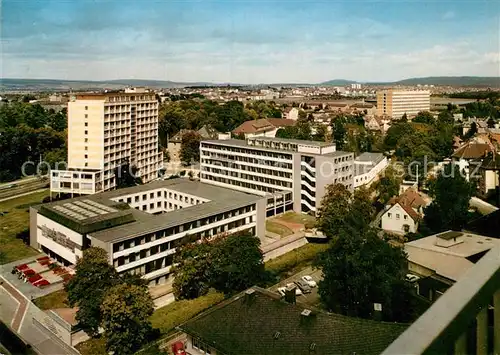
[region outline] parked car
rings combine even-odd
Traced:
[[[311,293],[311,288],[308,284],[308,283],[302,280],[299,280],[294,283],[298,286],[298,288],[304,293]]]
[[[303,294],[300,288],[295,285],[294,283],[288,283],[286,286],[286,288],[293,286],[295,286],[296,294],[296,296],[302,295]]]
[[[313,288],[317,286],[316,280],[315,282],[312,277],[308,275],[305,275],[304,277],[303,275],[301,279],[309,285],[309,287]]]
[[[285,295],[285,293],[286,287],[279,287],[277,290],[277,291],[283,298]]]
[[[417,276],[412,274],[406,274],[405,280],[411,283],[413,283],[419,280],[421,278]]]
[[[186,354],[184,343],[180,341],[176,341],[178,342],[173,343],[171,347],[173,355],[186,355],[187,353]]]

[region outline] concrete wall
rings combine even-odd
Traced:
[[[37,234],[37,221],[38,211],[32,207],[30,207],[29,210],[30,215],[29,220],[30,243],[30,246],[33,248],[38,249]]]
[[[263,253],[264,258],[264,262],[273,259],[293,250],[303,246],[308,243],[302,232],[299,232],[273,243],[268,244],[261,248]]]

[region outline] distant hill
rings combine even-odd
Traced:
[[[403,85],[438,85],[457,86],[500,87],[500,77],[485,77],[463,76],[450,76],[446,77],[433,77],[411,78],[395,82],[394,84]]]
[[[9,90],[28,91],[66,91],[71,89],[75,91],[86,90],[120,89],[129,86],[144,86],[154,88],[195,87],[208,86],[245,86],[244,84],[224,83],[192,82],[178,82],[158,80],[134,79],[124,79],[99,81],[77,80],[37,79],[26,79],[0,78],[0,90],[5,91]],[[463,76],[461,77],[433,77],[411,78],[393,82],[378,83],[372,82],[365,83],[372,85],[438,85],[461,86],[494,87],[500,87],[500,77],[479,77]],[[316,84],[296,83],[288,83],[251,85],[250,87],[270,86],[274,87],[278,86],[295,87],[320,86],[347,86],[354,83],[363,83],[355,81],[343,79],[335,79]]]
[[[143,86],[155,88],[170,88],[192,86],[199,86],[216,85],[218,84],[200,82],[184,83],[169,81],[134,79],[126,79],[99,81],[75,80],[40,79],[24,79],[2,78],[0,81],[0,90],[13,90],[28,91],[32,90],[39,91],[45,90],[50,91],[85,90],[120,89],[129,86]]]
[[[317,85],[330,86],[346,86],[352,84],[358,83],[358,82],[350,80],[342,79],[335,79],[320,83]]]

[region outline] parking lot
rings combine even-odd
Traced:
[[[313,270],[310,266],[300,272],[285,280],[284,280],[268,289],[274,292],[278,292],[278,288],[282,287],[286,287],[287,284],[296,282],[302,278],[300,277],[307,275],[311,276],[313,280],[317,283],[322,279],[322,272],[319,270]],[[308,304],[312,306],[318,306],[320,302],[318,294],[318,286],[312,288],[311,293],[299,295],[296,297],[297,301],[303,303]]]

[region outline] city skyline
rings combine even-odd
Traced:
[[[154,2],[118,1],[94,2],[83,1],[67,2],[58,1],[22,2],[7,0],[3,2],[2,45],[2,77],[90,80],[137,79],[168,80],[182,82],[237,82],[250,84],[276,82],[316,83],[336,78],[360,81],[393,81],[411,77],[468,75],[479,76],[499,76],[499,5],[489,1],[430,1],[426,2],[364,1],[340,2],[252,1],[238,2],[218,1]]]

